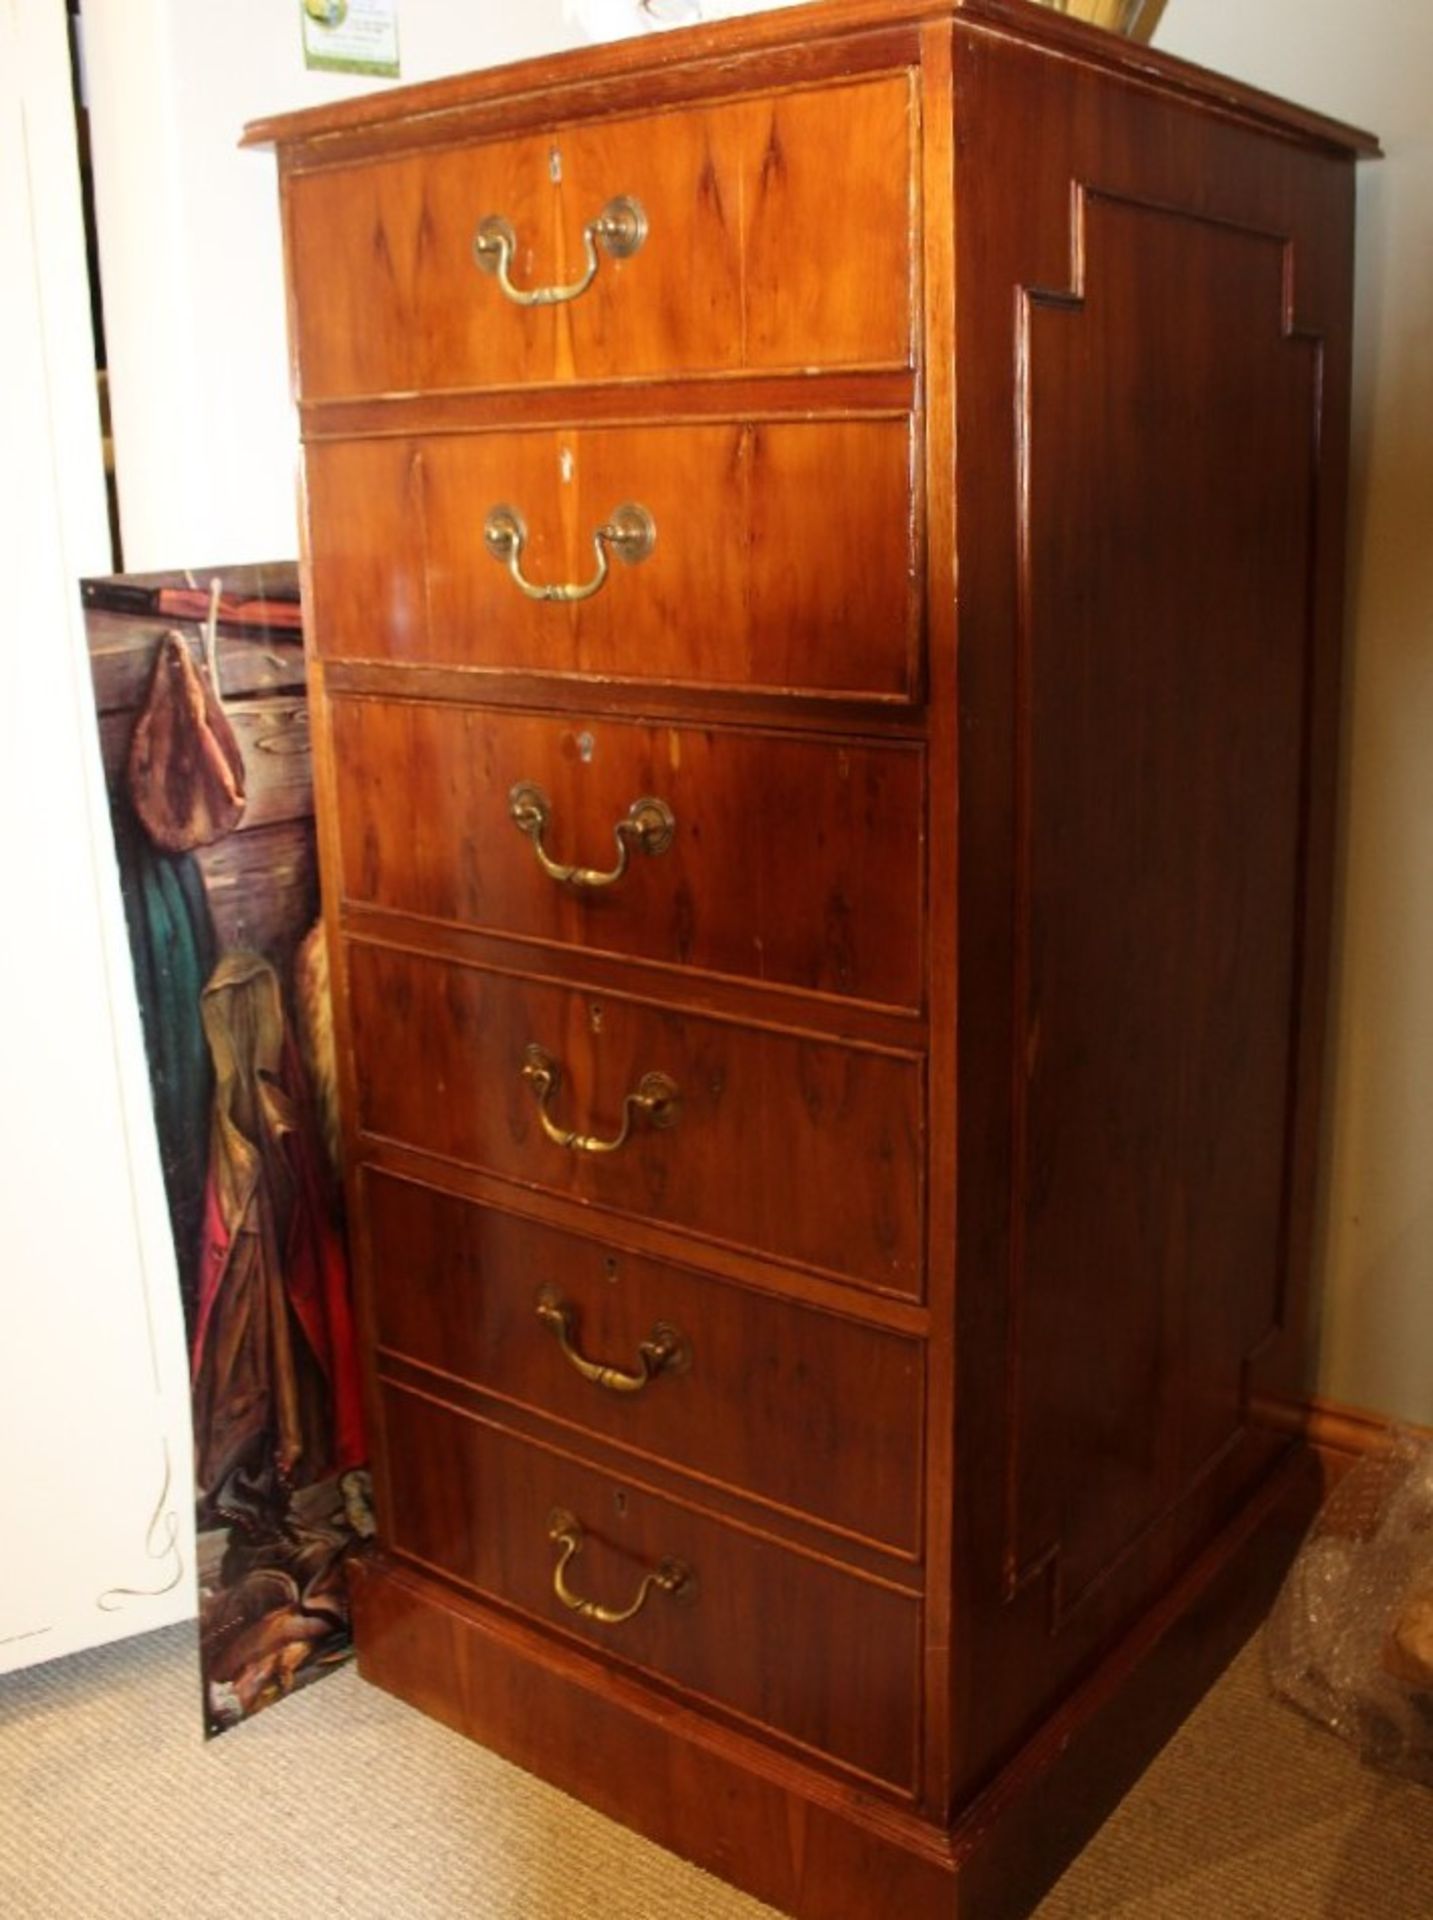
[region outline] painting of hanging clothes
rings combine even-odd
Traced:
[[[283,565],[85,581],[82,586],[102,751],[189,1345],[197,1498],[200,1658],[206,1731],[216,1734],[343,1662],[350,1646],[344,1562],[372,1533],[340,1196],[339,1135],[326,957],[319,911],[297,569]]]

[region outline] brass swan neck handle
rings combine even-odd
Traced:
[[[577,1594],[567,1583],[567,1571],[570,1563],[581,1551],[585,1537],[583,1526],[573,1514],[563,1509],[556,1509],[549,1516],[547,1524],[548,1537],[559,1550],[553,1574],[553,1591],[565,1608],[582,1618],[603,1625],[620,1625],[632,1619],[642,1611],[653,1592],[660,1591],[674,1598],[693,1598],[695,1594],[695,1577],[690,1567],[680,1560],[666,1557],[643,1575],[633,1601],[624,1608],[611,1608]]]
[[[564,1356],[582,1378],[609,1392],[628,1396],[645,1390],[660,1373],[685,1371],[691,1364],[691,1347],[685,1336],[668,1323],[658,1322],[638,1348],[638,1368],[630,1371],[589,1359],[576,1348],[574,1309],[555,1286],[545,1285],[539,1292],[536,1309],[537,1319],[552,1331]]]
[[[519,288],[510,276],[517,249],[516,234],[510,222],[500,214],[489,214],[479,222],[472,244],[475,263],[482,271],[495,277],[505,298],[521,308],[546,307],[573,301],[586,292],[595,280],[600,265],[599,248],[614,260],[626,259],[639,251],[646,239],[649,227],[643,206],[630,196],[619,196],[608,202],[583,229],[585,269],[578,279],[566,285]]]
[[[518,510],[510,505],[493,506],[484,520],[483,534],[488,553],[506,567],[511,578],[526,597],[537,602],[578,603],[593,597],[605,584],[610,574],[609,551],[629,566],[638,564],[651,554],[657,537],[653,517],[639,504],[627,503],[615,508],[609,519],[594,530],[592,536],[596,564],[594,574],[583,583],[540,583],[528,579],[522,569],[522,557],[527,538],[526,524]]]
[[[564,1128],[553,1119],[550,1109],[561,1082],[561,1065],[538,1044],[532,1042],[525,1050],[522,1076],[531,1088],[537,1101],[540,1124],[547,1139],[566,1150],[591,1155],[606,1155],[620,1150],[630,1137],[635,1119],[640,1116],[656,1129],[668,1129],[675,1126],[680,1116],[680,1094],[676,1083],[666,1074],[652,1071],[644,1075],[635,1089],[624,1096],[622,1125],[616,1135],[607,1139]]]
[[[556,862],[542,843],[551,818],[552,806],[547,794],[533,782],[523,781],[512,786],[508,798],[508,816],[515,826],[531,840],[538,865],[553,881],[579,891],[597,891],[614,885],[625,876],[633,850],[652,858],[669,850],[675,836],[676,820],[669,806],[660,798],[644,797],[633,800],[625,817],[612,828],[619,855],[614,867],[602,870]]]

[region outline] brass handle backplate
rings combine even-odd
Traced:
[[[506,217],[492,213],[479,222],[473,241],[474,260],[481,270],[495,276],[504,295],[517,306],[528,308],[550,306],[576,300],[592,285],[599,268],[599,247],[613,260],[632,257],[644,244],[648,231],[647,218],[641,204],[630,196],[617,196],[582,230],[586,260],[585,271],[572,284],[521,289],[511,280],[511,269],[517,246],[515,231]]]
[[[626,874],[632,849],[651,857],[669,850],[675,834],[675,820],[670,808],[660,798],[644,797],[633,801],[624,820],[618,821],[613,829],[619,856],[614,868],[599,870],[556,862],[543,847],[543,837],[551,816],[551,803],[542,789],[530,782],[515,783],[508,796],[509,817],[520,832],[529,837],[542,870],[555,881],[580,891],[596,891],[613,885]]]
[[[609,551],[630,566],[648,558],[656,542],[656,527],[651,515],[639,504],[629,503],[616,507],[609,520],[595,529],[592,536],[597,569],[586,582],[545,584],[530,581],[522,572],[521,559],[527,536],[526,525],[517,509],[506,505],[493,506],[484,520],[484,542],[491,556],[505,566],[514,582],[526,597],[539,602],[577,603],[591,598],[603,587],[610,573]]]
[[[562,1128],[551,1116],[550,1107],[561,1083],[561,1065],[535,1042],[525,1049],[522,1074],[536,1097],[541,1126],[547,1138],[555,1144],[573,1152],[595,1155],[609,1154],[621,1148],[629,1138],[635,1118],[640,1114],[653,1128],[666,1129],[676,1125],[680,1115],[680,1095],[676,1083],[666,1074],[652,1071],[644,1075],[635,1089],[624,1096],[622,1125],[616,1136],[605,1139]]]
[[[694,1599],[696,1590],[695,1576],[689,1566],[675,1558],[665,1558],[643,1576],[634,1599],[626,1608],[610,1608],[576,1594],[568,1585],[566,1577],[568,1565],[581,1550],[585,1536],[581,1522],[568,1510],[556,1509],[549,1516],[547,1524],[548,1537],[558,1549],[558,1558],[553,1574],[553,1591],[562,1605],[582,1618],[602,1625],[619,1625],[634,1618],[643,1608],[652,1592],[657,1589],[674,1598]]]
[[[638,1369],[629,1371],[588,1359],[575,1346],[575,1310],[556,1288],[546,1284],[539,1293],[536,1310],[538,1320],[552,1330],[565,1357],[584,1379],[608,1391],[626,1396],[644,1390],[659,1373],[684,1371],[691,1365],[691,1347],[685,1336],[669,1324],[659,1321],[638,1348]]]

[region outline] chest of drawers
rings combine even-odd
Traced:
[[[278,149],[304,471],[304,541],[326,910],[336,966],[350,1181],[383,1548],[355,1598],[361,1664],[370,1677],[786,1910],[818,1920],[1021,1912],[1248,1628],[1308,1479],[1288,1432],[1303,1376],[1334,781],[1355,159],[1366,137],[1009,0],[843,1],[439,83],[251,128]]]

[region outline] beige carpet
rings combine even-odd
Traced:
[[[349,1668],[205,1748],[199,1736],[198,1684],[188,1629],[175,1629],[0,1679],[0,1917],[26,1920],[450,1920],[759,1920],[766,1910],[369,1688]],[[1040,1920],[1184,1920],[1433,1920],[1433,1792],[1368,1774],[1344,1748],[1265,1698],[1257,1649],[1247,1651],[1040,1909]]]

